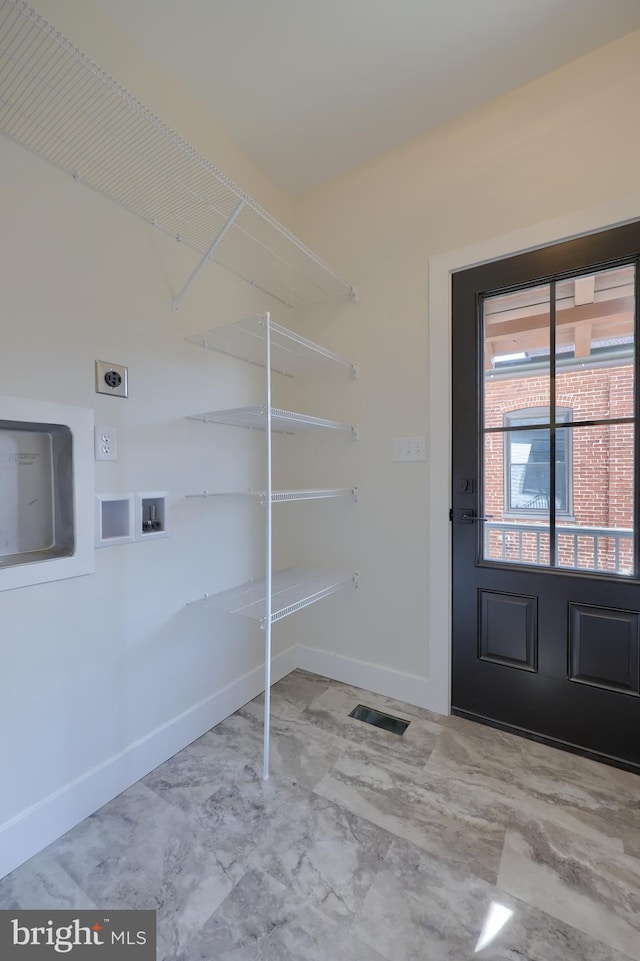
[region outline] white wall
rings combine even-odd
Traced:
[[[171,537],[97,551],[92,575],[0,593],[1,666],[0,671],[0,876],[260,690],[263,636],[259,630],[186,607],[187,601],[263,573],[261,512],[254,505],[184,500],[186,492],[262,485],[261,436],[184,420],[187,413],[260,401],[262,372],[184,342],[183,336],[275,305],[214,264],[202,271],[176,314],[171,310],[171,300],[197,261],[197,256],[9,140],[0,137],[2,200],[0,239],[0,393],[94,408],[96,422],[117,427],[118,462],[95,464],[96,491],[169,490]],[[291,202],[216,130],[200,108],[187,100],[159,70],[143,61],[85,0],[42,2],[38,7],[82,48],[127,85],[280,219],[290,219]],[[130,381],[127,401],[94,393],[94,359],[127,364]],[[285,657],[275,671],[291,669]]]
[[[357,602],[319,609],[305,623],[305,643],[312,649],[304,663],[345,679],[364,678],[369,684],[441,710],[447,710],[449,535],[447,518],[449,479],[449,407],[448,270],[569,234],[640,214],[637,204],[621,200],[637,191],[640,152],[640,131],[632,116],[640,91],[640,33],[635,33],[484,107],[303,197],[297,205],[296,228],[309,244],[331,249],[331,260],[359,289],[359,303],[336,312],[322,310],[307,327],[336,351],[354,354],[362,369],[356,397],[361,438],[348,474],[362,487],[353,543],[345,548],[346,560],[360,566],[361,584]],[[392,437],[424,434],[431,427],[428,465],[392,464]],[[330,539],[329,521],[321,520],[309,536]],[[309,405],[321,405],[321,393],[313,387],[307,396]],[[434,271],[430,313],[428,280],[430,260]],[[582,217],[580,212],[601,206],[592,217]],[[554,218],[547,230],[531,226]],[[322,471],[325,455],[319,455],[316,469]]]

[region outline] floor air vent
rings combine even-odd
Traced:
[[[378,711],[359,703],[349,715],[359,720],[398,735],[403,735],[410,722],[392,716]]]

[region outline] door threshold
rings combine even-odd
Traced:
[[[611,766],[640,775],[640,765],[626,760],[587,749],[578,745],[534,732],[530,730],[456,708],[452,706],[451,714],[468,720],[556,748],[606,765]]]

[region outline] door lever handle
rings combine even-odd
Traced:
[[[467,513],[463,513],[461,516],[461,520],[467,522],[481,522],[490,521],[494,515],[478,516],[473,514]]]

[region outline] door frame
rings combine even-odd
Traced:
[[[451,492],[451,275],[456,271],[617,226],[640,219],[640,192],[598,206],[588,208],[431,257],[428,266],[429,409],[428,426],[428,600],[427,630],[428,652],[426,706],[439,713],[449,714],[451,703],[451,613],[452,597],[451,526],[449,520]]]

